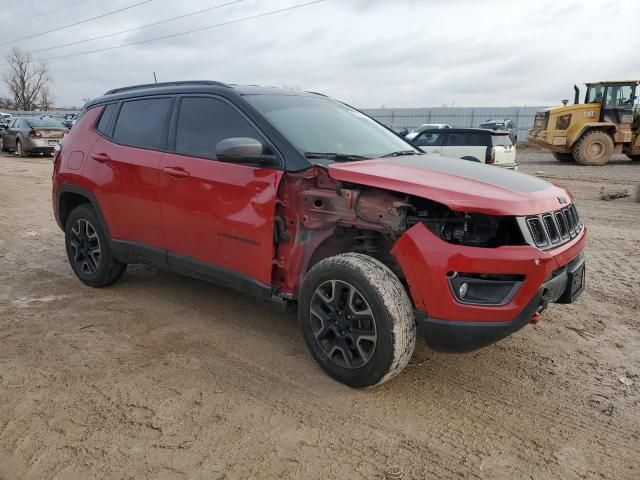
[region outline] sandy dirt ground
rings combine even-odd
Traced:
[[[73,276],[65,256],[63,237],[53,219],[50,202],[51,159],[0,156],[0,479],[166,479],[329,478],[352,479],[410,478],[447,479],[639,479],[640,471],[640,204],[628,198],[606,202],[599,199],[600,189],[621,190],[640,183],[640,164],[620,159],[603,168],[559,164],[547,153],[524,149],[519,152],[522,171],[544,176],[571,189],[590,234],[587,247],[588,287],[576,305],[552,305],[540,322],[485,350],[463,355],[436,354],[419,343],[410,365],[401,376],[374,390],[356,391],[332,381],[316,365],[307,352],[293,316],[251,301],[238,293],[146,267],[130,267],[120,283],[99,291],[84,286]]]

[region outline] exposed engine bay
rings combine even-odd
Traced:
[[[450,243],[478,247],[492,248],[504,245],[519,245],[525,242],[515,218],[453,211],[441,203],[408,195],[336,181],[330,178],[324,168],[315,167],[307,171],[297,174],[288,174],[281,182],[276,210],[274,242],[275,248],[273,282],[285,296],[294,297],[305,273],[316,263],[324,258],[346,252],[364,253],[381,261],[402,279],[403,274],[390,251],[396,240],[407,230],[418,223],[424,223],[431,232]],[[296,276],[290,272],[299,272]]]

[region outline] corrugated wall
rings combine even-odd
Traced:
[[[410,130],[424,123],[445,123],[455,127],[465,128],[474,127],[489,119],[503,119],[508,118],[514,121],[518,129],[518,142],[523,143],[527,142],[527,130],[532,127],[536,112],[547,107],[485,107],[477,108],[456,107],[452,108],[387,108],[361,109],[367,114],[394,129],[408,128]]]

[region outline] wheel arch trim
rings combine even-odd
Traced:
[[[100,225],[105,233],[109,242],[111,242],[111,237],[109,228],[95,196],[88,189],[72,184],[63,184],[59,186],[56,195],[56,207],[55,216],[58,226],[64,231],[65,227],[61,217],[61,204],[64,194],[69,193],[85,197],[94,209],[98,218]]]

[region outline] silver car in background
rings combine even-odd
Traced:
[[[69,130],[60,121],[53,119],[29,118],[23,118],[18,117],[13,118],[5,132],[0,135],[0,149],[3,151],[13,151],[17,152],[19,156],[26,156],[32,154],[37,154],[52,155],[55,148],[64,137],[68,134]]]

